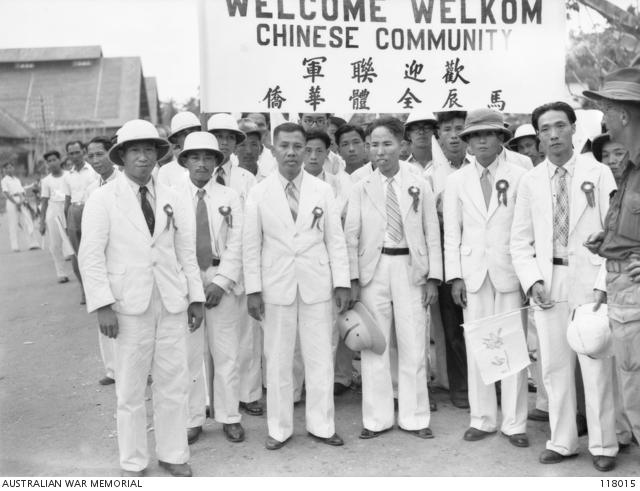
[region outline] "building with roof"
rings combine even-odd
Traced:
[[[140,57],[104,57],[100,46],[0,49],[0,108],[33,129],[38,135],[38,151],[50,148],[63,149],[65,141],[76,138],[85,141],[97,135],[110,135],[125,122],[132,119],[146,119],[157,125],[159,118],[159,104],[156,81],[154,77],[145,77]]]

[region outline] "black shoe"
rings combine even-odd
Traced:
[[[282,448],[290,439],[290,437],[283,441],[282,442],[277,440],[270,436],[268,436],[266,441],[265,444],[265,448],[269,450],[276,450]]]
[[[577,454],[566,455],[566,456],[552,450],[546,449],[539,455],[539,462],[543,464],[554,464],[562,462],[563,460],[577,456]]]
[[[434,397],[433,398],[433,393],[431,388],[432,387],[428,386],[428,396],[429,400],[430,412],[436,412],[438,408],[437,403]]]
[[[69,282],[69,278],[65,276],[63,277],[58,278],[57,282],[60,284],[63,284]],[[129,472],[133,472],[135,471],[131,471]]]
[[[192,427],[187,429],[187,433],[188,443],[190,445],[196,442],[201,434],[203,430],[202,426],[198,426],[196,427]]]
[[[105,386],[110,385],[115,383],[115,381],[113,378],[106,376],[99,380],[99,384]]]
[[[454,406],[458,408],[465,409],[469,409],[470,405],[469,407],[468,397],[466,393],[462,394],[463,393],[459,394],[453,394],[451,397],[451,401]]]
[[[418,430],[407,430],[403,428],[400,427],[401,430],[412,434],[420,438],[425,439],[433,439],[434,437],[433,433],[432,432],[429,427],[422,428]]]
[[[515,446],[523,448],[525,447],[529,447],[529,443],[528,436],[524,433],[519,433],[510,435],[502,434],[508,438],[510,443]]]
[[[232,424],[223,424],[223,431],[228,441],[235,443],[242,442],[245,438],[244,429],[240,423],[234,423]]]
[[[326,438],[317,436],[309,432],[308,431],[308,435],[314,439],[321,442],[331,446],[341,446],[345,444],[341,437],[335,433],[331,436]]]
[[[614,469],[616,464],[616,458],[614,457],[601,455],[599,456],[593,456],[592,459],[593,465],[595,469],[602,472],[606,472],[610,471]]]
[[[260,401],[247,402],[249,403],[240,402],[238,406],[248,414],[254,416],[260,416],[264,414],[264,409]]]
[[[535,408],[530,411],[529,411],[527,419],[530,420],[534,421],[547,422],[549,421],[549,413],[546,411],[541,410],[536,408]]]
[[[481,430],[476,428],[470,427],[464,432],[463,439],[466,441],[478,441],[483,439],[490,435],[496,432],[489,432]]]
[[[343,394],[349,390],[351,386],[346,386],[340,383],[335,382],[337,383],[334,383],[334,388],[333,390],[334,396],[338,396]]]
[[[180,464],[176,464],[168,463],[163,461],[159,461],[159,465],[168,471],[172,476],[179,477],[192,477],[192,471],[190,465],[187,463]]]
[[[537,388],[535,384],[533,382],[529,381],[528,384],[528,392],[531,393],[537,393]]]
[[[382,434],[391,430],[392,429],[391,427],[380,431],[376,431],[370,430],[366,428],[363,428],[360,435],[359,436],[360,439],[371,439],[377,437]]]

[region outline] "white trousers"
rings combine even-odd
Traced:
[[[13,251],[20,251],[20,242],[19,238],[21,234],[27,243],[29,248],[34,247],[40,247],[37,230],[35,230],[31,216],[25,205],[21,205],[20,212],[17,208],[11,201],[7,200],[6,205],[8,220],[10,244]]]
[[[306,382],[306,402],[305,406],[306,428],[309,432],[319,437],[328,438],[335,433],[334,418],[332,336],[332,300],[313,304],[305,304],[298,294],[294,303],[286,306],[265,303],[264,336],[264,346],[267,369],[267,410],[268,432],[271,437],[279,441],[284,441],[293,434],[293,399],[294,395],[293,372],[293,365],[296,340],[296,332],[299,338]]]
[[[240,392],[239,400],[245,403],[257,401],[261,399],[262,395],[262,365],[263,337],[262,328],[259,321],[252,318],[246,314],[247,321],[241,327],[239,346],[240,351],[239,360],[240,386],[239,390]]]
[[[489,432],[497,431],[498,426],[498,408],[495,384],[484,385],[473,351],[467,345],[468,385],[468,392],[470,408],[470,427]],[[501,380],[501,400],[502,418],[501,431],[507,435],[526,433],[527,409],[527,371],[524,369],[517,373]],[[463,312],[465,322],[469,322],[493,315],[518,310],[522,305],[522,298],[519,291],[505,293],[497,291],[487,275],[480,289],[475,292],[467,292],[467,307]]]
[[[546,310],[536,310],[534,315],[540,343],[542,376],[548,396],[551,439],[547,441],[546,448],[564,455],[576,454],[578,447],[578,439],[576,421],[576,408],[575,371],[576,355],[568,345],[566,334],[572,306],[567,303],[568,291],[571,286],[568,282],[568,268],[564,266],[554,266],[550,295],[551,300],[561,302]],[[586,408],[589,437],[589,450],[592,455],[616,456],[618,449],[615,428],[615,415],[613,385],[613,358],[599,359],[592,359],[583,355],[578,355],[584,383]]]
[[[426,311],[422,305],[422,286],[413,285],[410,274],[409,255],[390,256],[382,254],[371,282],[362,288],[360,297],[365,306],[372,312],[387,342],[387,347],[382,355],[378,355],[369,350],[361,351],[363,409],[363,426],[371,431],[380,431],[391,427],[394,423],[394,404],[389,352],[391,330],[394,323],[398,349],[398,423],[401,428],[408,430],[416,430],[430,426],[430,416],[426,368]]]
[[[240,340],[240,327],[247,322],[246,300],[244,295],[225,294],[218,305],[211,309],[205,309],[205,317],[203,333],[190,333],[188,340],[189,391],[187,427],[203,426],[205,419],[206,393],[203,381],[204,374],[203,355],[210,353],[213,360],[213,408],[216,422],[226,424],[239,423],[241,419],[239,408],[240,382],[239,366]],[[208,386],[212,387],[209,379]],[[212,375],[207,373],[208,378]]]
[[[529,367],[530,372],[535,382],[536,388],[535,408],[542,411],[548,412],[549,409],[547,393],[542,379],[541,360],[541,352],[539,338],[535,322],[533,309],[526,310],[527,318],[528,337],[532,339],[531,344],[535,346],[536,354],[536,361],[532,363]]]
[[[98,327],[98,337],[100,354],[105,370],[105,375],[110,378],[115,379],[115,360],[116,340],[108,337],[101,333]]]
[[[60,232],[60,229],[56,221],[57,218],[61,219],[63,224],[65,223],[64,210],[64,202],[54,202],[50,200],[48,205],[46,219],[46,233],[48,248],[52,257],[58,278],[68,277],[67,267],[62,248],[63,239]]]
[[[127,470],[138,471],[146,468],[149,462],[147,442],[147,419],[145,403],[145,394],[148,374],[152,375],[153,420],[157,459],[178,464],[187,462],[189,457],[185,424],[186,415],[187,383],[188,374],[185,337],[187,333],[186,313],[171,314],[164,308],[158,291],[155,286],[146,312],[140,315],[117,314],[119,332],[116,341],[116,364],[117,428],[121,468]]]

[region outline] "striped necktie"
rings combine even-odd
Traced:
[[[285,188],[285,195],[286,193],[288,203],[294,222],[297,220],[298,208],[299,200],[296,189],[295,185],[293,181],[289,181]]]
[[[566,247],[568,243],[569,223],[569,201],[566,176],[567,170],[563,167],[558,167],[555,173],[557,177],[556,197],[554,210],[553,231],[553,239],[559,241],[561,245]]]
[[[386,202],[387,222],[387,232],[389,236],[395,243],[399,243],[403,237],[403,228],[399,204],[398,199],[393,186],[394,178],[389,178],[387,186],[387,198]]]

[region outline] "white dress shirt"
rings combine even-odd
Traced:
[[[95,181],[99,179],[99,175],[95,172],[91,166],[85,162],[83,166],[78,171],[74,166],[66,175],[67,188],[66,193],[71,199],[71,203],[78,204],[84,204],[88,197],[87,190]]]

